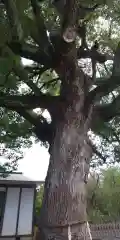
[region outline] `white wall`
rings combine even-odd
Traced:
[[[3,221],[2,231],[1,235],[4,236],[15,236],[16,234],[17,220],[18,222],[17,235],[31,235],[32,233],[32,229],[33,213],[34,193],[34,188],[22,188],[21,194],[21,198],[20,195],[20,187],[8,187],[6,201],[4,216]],[[20,198],[20,207],[19,205],[19,197]],[[19,217],[18,214],[18,208],[19,210]]]
[[[23,188],[22,191],[21,198],[20,211],[18,225],[18,235],[25,235],[25,234],[27,235],[32,233],[32,226],[33,210],[34,193],[34,188]]]
[[[17,217],[18,208],[19,198],[20,188],[11,188],[13,187],[9,188],[8,187],[7,196],[5,208],[3,223],[2,232],[2,236],[6,235],[10,236],[11,234],[12,236],[15,235],[16,231],[16,227]]]

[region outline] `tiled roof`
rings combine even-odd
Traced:
[[[4,175],[3,177],[0,173],[0,185],[5,184],[33,184],[31,185],[36,184],[40,184],[44,182],[40,181],[36,181],[25,176],[21,173],[12,173],[8,174],[9,173],[5,174]]]

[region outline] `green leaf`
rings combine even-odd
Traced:
[[[11,71],[13,66],[13,62],[9,60],[11,59],[7,58],[0,58],[0,74],[1,74],[5,75]]]

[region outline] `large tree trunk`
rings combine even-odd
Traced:
[[[64,78],[63,84],[61,90],[61,95],[65,97],[65,101],[60,110],[58,110],[56,123],[56,127],[54,139],[51,149],[50,156],[50,162],[45,183],[45,189],[42,208],[40,218],[39,227],[39,231],[37,235],[37,239],[45,240],[52,239],[54,240],[63,239],[91,239],[91,235],[87,221],[86,210],[86,190],[85,186],[89,170],[89,165],[92,153],[92,151],[88,144],[88,136],[87,134],[90,126],[92,111],[92,106],[88,106],[87,111],[84,107],[85,99],[85,76],[78,66],[72,61],[64,63],[64,68],[62,71]]]

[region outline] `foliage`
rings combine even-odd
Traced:
[[[60,16],[54,7],[51,5],[49,0],[45,1],[15,0],[8,1],[8,6],[4,3],[0,5],[0,31],[1,35],[0,40],[0,126],[0,155],[16,161],[22,156],[21,148],[30,147],[32,143],[31,137],[38,139],[44,144],[48,143],[50,134],[53,130],[52,117],[48,121],[48,115],[43,115],[46,108],[51,116],[50,105],[56,106],[59,100],[62,78],[55,72],[56,68],[56,64],[60,61],[58,52],[60,40],[59,33],[55,39],[53,33],[60,32],[61,24]],[[99,87],[102,93],[102,97],[96,101],[96,110],[98,117],[91,128],[90,137],[94,143],[98,142],[92,164],[94,166],[108,162],[120,161],[119,136],[120,135],[119,116],[119,105],[120,83],[117,84],[118,78],[114,79],[113,68],[116,64],[113,59],[120,37],[120,9],[118,0],[111,1],[93,0],[85,1],[86,6],[92,6],[97,3],[98,7],[93,13],[88,16],[87,29],[87,39],[89,50],[95,40],[99,40],[99,52],[97,56],[104,58],[103,63],[97,59],[97,72],[95,81],[91,89]],[[83,59],[80,55],[78,60],[83,71],[91,77],[91,62]],[[32,61],[25,64],[25,58]],[[80,38],[78,44],[78,49],[80,45]],[[34,110],[39,108],[39,112]],[[9,10],[12,11],[10,16]],[[83,0],[80,4],[84,4]],[[111,80],[111,73],[113,78]]]
[[[35,207],[36,211],[36,216],[38,217],[39,216],[42,203],[42,201],[44,189],[43,185],[41,185],[39,190],[37,190],[36,203]]]
[[[120,209],[120,168],[118,167],[110,167],[106,169],[101,171],[99,180],[98,178],[97,180],[98,176],[93,175],[89,180],[87,188],[88,190],[88,211],[89,221],[93,223],[99,223],[106,222],[119,221]]]

